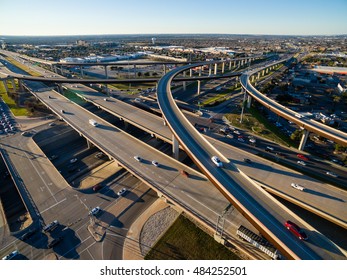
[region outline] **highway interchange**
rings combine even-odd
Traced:
[[[142,143],[136,143],[129,152],[126,146],[122,146],[120,142],[128,143],[129,139],[135,143],[136,141],[121,131],[113,127],[84,110],[76,108],[76,105],[63,98],[58,94],[52,91],[39,93],[39,97],[43,102],[56,110],[56,114],[63,118],[77,130],[83,133],[89,139],[100,147],[101,146],[105,152],[111,155],[117,155],[116,159],[123,165],[127,165],[131,161],[134,154],[141,154],[143,158],[153,159],[153,152],[150,147],[147,149],[151,152],[143,154],[143,148],[137,150],[133,147],[145,145]],[[177,171],[185,167],[182,165],[176,168],[172,168],[172,166],[176,166],[172,159],[165,156],[154,153],[156,160],[163,164],[164,174],[158,173],[163,176],[163,182],[155,182],[156,185],[170,185],[170,181],[167,180],[168,176],[173,184],[179,186],[184,182],[178,182],[183,179],[177,175]],[[146,172],[157,173],[158,169],[153,166],[146,164],[139,170],[135,163],[131,163],[132,165],[130,169],[138,175],[151,177],[151,174],[147,175]],[[87,120],[92,117],[101,124],[99,128],[89,127]],[[116,139],[117,145],[112,151],[109,147],[112,146],[110,139]],[[175,192],[171,197],[180,197]],[[106,101],[104,103],[118,103],[114,100],[112,102]],[[173,172],[176,178],[172,178],[173,174],[169,175]],[[62,113],[58,110],[64,110],[65,113]],[[187,205],[193,205],[190,201]],[[158,127],[157,128],[151,131],[157,131]],[[94,133],[96,129],[99,133]],[[206,205],[210,205],[209,201]],[[167,191],[167,186],[164,191]],[[243,184],[249,184],[244,182],[243,182]],[[205,183],[206,179],[203,180]]]

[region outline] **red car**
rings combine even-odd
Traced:
[[[286,221],[284,225],[285,225],[285,227],[301,240],[307,240],[308,238],[305,232],[297,225],[293,222],[289,221]]]
[[[93,191],[96,192],[104,187],[103,186],[102,184],[97,184],[93,186]]]
[[[297,157],[303,160],[308,161],[309,160],[306,156],[301,154],[297,154]]]

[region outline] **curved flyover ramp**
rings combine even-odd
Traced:
[[[214,185],[245,217],[270,241],[288,258],[293,259],[318,259],[322,258],[306,244],[298,240],[284,227],[283,223],[287,220],[295,220],[289,210],[279,203],[242,173],[225,157],[208,142],[202,136],[184,116],[176,104],[171,92],[170,85],[175,76],[182,72],[190,68],[200,66],[205,64],[198,63],[177,68],[163,76],[158,85],[158,102],[164,118],[171,131],[180,144],[200,169],[210,180]],[[218,156],[224,164],[222,168],[216,167],[211,160],[211,156]]]

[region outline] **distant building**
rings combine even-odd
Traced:
[[[152,43],[154,46],[156,42],[156,38],[152,38]]]
[[[85,42],[87,41],[81,40],[77,40],[76,43],[77,46],[87,46],[85,47],[89,46],[89,43]]]

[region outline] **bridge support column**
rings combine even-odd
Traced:
[[[202,67],[204,66],[200,66],[199,69],[199,76],[203,75],[202,74]]]
[[[222,74],[224,74],[225,68],[225,62],[223,62],[222,65]]]
[[[269,70],[267,67],[265,73],[268,74]]]
[[[247,99],[247,108],[249,109],[251,106],[252,100],[252,96],[248,94]]]
[[[304,150],[309,134],[309,131],[308,130],[304,130],[303,133],[303,135],[301,139],[300,144],[298,149],[301,151]]]
[[[197,82],[197,95],[201,94],[200,93],[201,86],[201,82],[199,79]]]
[[[239,78],[237,75],[235,78],[235,89],[237,87]]]
[[[262,70],[262,74],[260,75],[264,76],[265,74],[265,70]]]
[[[229,61],[229,68],[228,66],[229,71],[231,71],[232,65],[232,61]]]
[[[254,74],[252,77],[251,75],[251,82],[253,83],[255,78]]]
[[[107,80],[108,78],[108,74],[107,65],[105,65],[104,68],[105,72],[105,76]]]
[[[212,66],[213,65],[209,64],[209,75],[207,76],[211,76],[212,72]]]
[[[218,66],[216,62],[214,65],[214,75],[217,75],[217,66]]]
[[[236,59],[234,62],[234,68],[236,68]]]
[[[163,73],[165,76],[166,72],[166,66],[167,65],[163,64]]]
[[[241,66],[245,65],[244,64],[244,60],[241,60]]]
[[[87,144],[88,149],[90,149],[94,147],[94,145],[87,139],[86,138]]]
[[[61,94],[65,93],[63,91],[62,84],[59,83],[58,86],[58,90],[60,94]]]
[[[183,81],[183,91],[186,91],[186,81]],[[186,77],[186,73],[184,70],[183,75],[183,77]]]
[[[189,76],[192,77],[193,75],[193,70],[191,68],[189,71]]]
[[[9,89],[7,83],[7,79],[6,79],[2,81],[4,85],[6,92],[7,93],[9,93]]]
[[[23,92],[24,90],[23,84],[22,80],[18,80],[19,88],[20,92]]]
[[[177,140],[173,134],[172,136],[172,150],[173,156],[177,161],[179,158],[179,144]]]
[[[260,72],[258,72],[257,75],[257,80],[261,79],[260,78]]]
[[[81,65],[80,68],[80,72],[82,79],[84,76],[83,71],[83,67]]]
[[[16,85],[14,79],[12,79],[14,78],[10,79],[11,83],[12,83],[13,91],[16,91]]]

